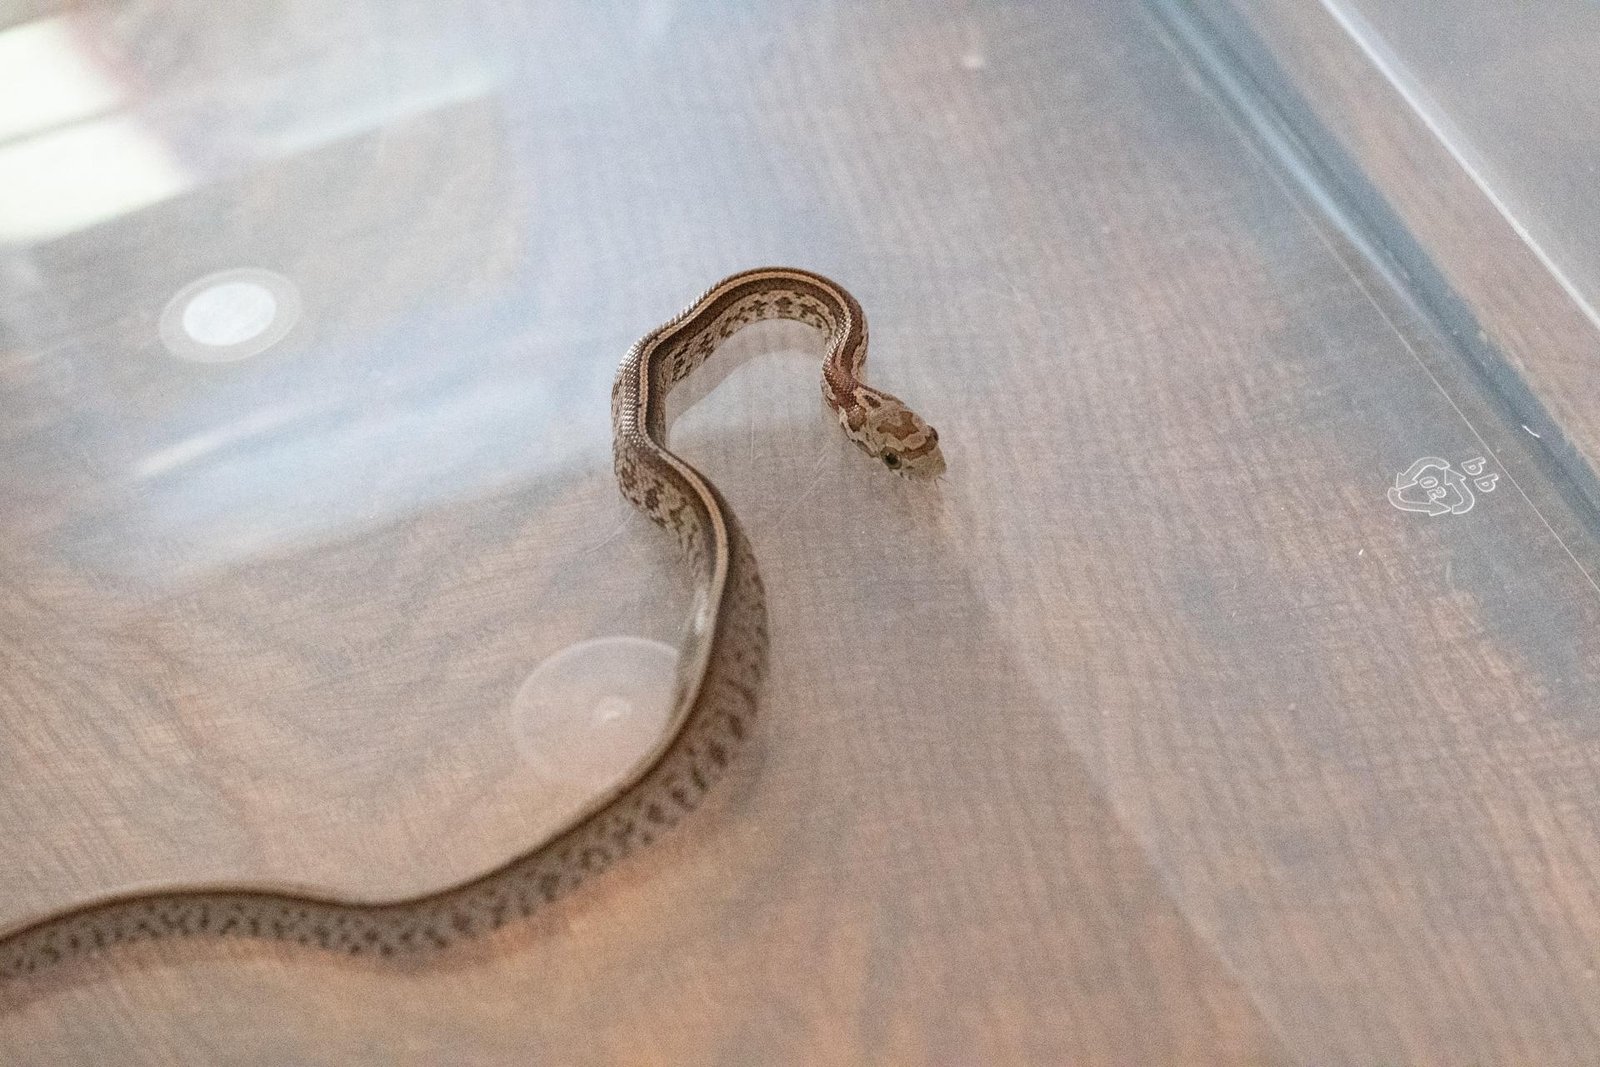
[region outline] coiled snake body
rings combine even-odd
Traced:
[[[672,716],[660,742],[612,790],[597,798],[555,835],[490,872],[434,892],[390,902],[365,902],[262,889],[211,887],[180,888],[108,898],[30,922],[0,937],[0,978],[18,978],[52,965],[128,942],[186,935],[245,936],[285,940],[350,954],[390,955],[436,949],[493,930],[560,896],[675,825],[717,779],[749,729],[765,669],[767,648],[766,609],[756,561],[735,517],[712,484],[666,448],[665,398],[672,387],[700,366],[720,343],[746,324],[772,318],[798,320],[825,334],[828,346],[822,374],[824,399],[855,443],[895,472],[918,478],[936,476],[945,468],[936,433],[900,401],[861,382],[868,333],[861,307],[843,288],[820,276],[791,268],[745,271],[715,285],[686,310],[633,345],[619,371],[612,394],[615,470],[623,495],[657,524],[676,535],[691,572],[696,597],[679,658]]]

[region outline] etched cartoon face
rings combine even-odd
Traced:
[[[1474,507],[1475,499],[1467,478],[1453,468],[1448,461],[1434,457],[1425,457],[1418,460],[1405,472],[1396,476],[1396,484],[1387,491],[1390,502],[1398,509],[1436,515],[1449,513],[1462,514]]]

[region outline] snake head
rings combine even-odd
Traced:
[[[898,398],[874,391],[871,395],[860,397],[866,412],[860,446],[869,454],[899,475],[917,479],[932,479],[944,473],[946,465],[940,446],[937,432]]]

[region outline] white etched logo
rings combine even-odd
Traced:
[[[1448,514],[1461,515],[1471,510],[1476,502],[1474,487],[1480,493],[1491,493],[1497,485],[1499,474],[1487,471],[1487,460],[1483,457],[1476,457],[1461,464],[1461,470],[1457,470],[1446,460],[1435,457],[1423,457],[1412,464],[1406,471],[1396,475],[1395,482],[1387,491],[1388,500],[1397,509],[1436,516]]]

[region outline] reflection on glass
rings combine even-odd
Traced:
[[[572,448],[539,447],[563,394],[594,389],[609,367],[550,368],[560,382],[529,375],[502,336],[503,306],[527,307],[516,248],[527,189],[514,182],[494,96],[508,69],[505,43],[482,13],[430,5],[218,9],[182,3],[154,10],[79,8],[0,30],[0,446],[7,458],[0,483],[51,502],[49,523],[24,508],[0,507],[0,547],[157,583],[386,521],[572,457]]]
[[[129,117],[110,113],[124,101],[121,90],[84,50],[65,16],[26,23],[0,32],[0,246],[33,244],[59,237],[175,196],[192,182],[159,137]]]

